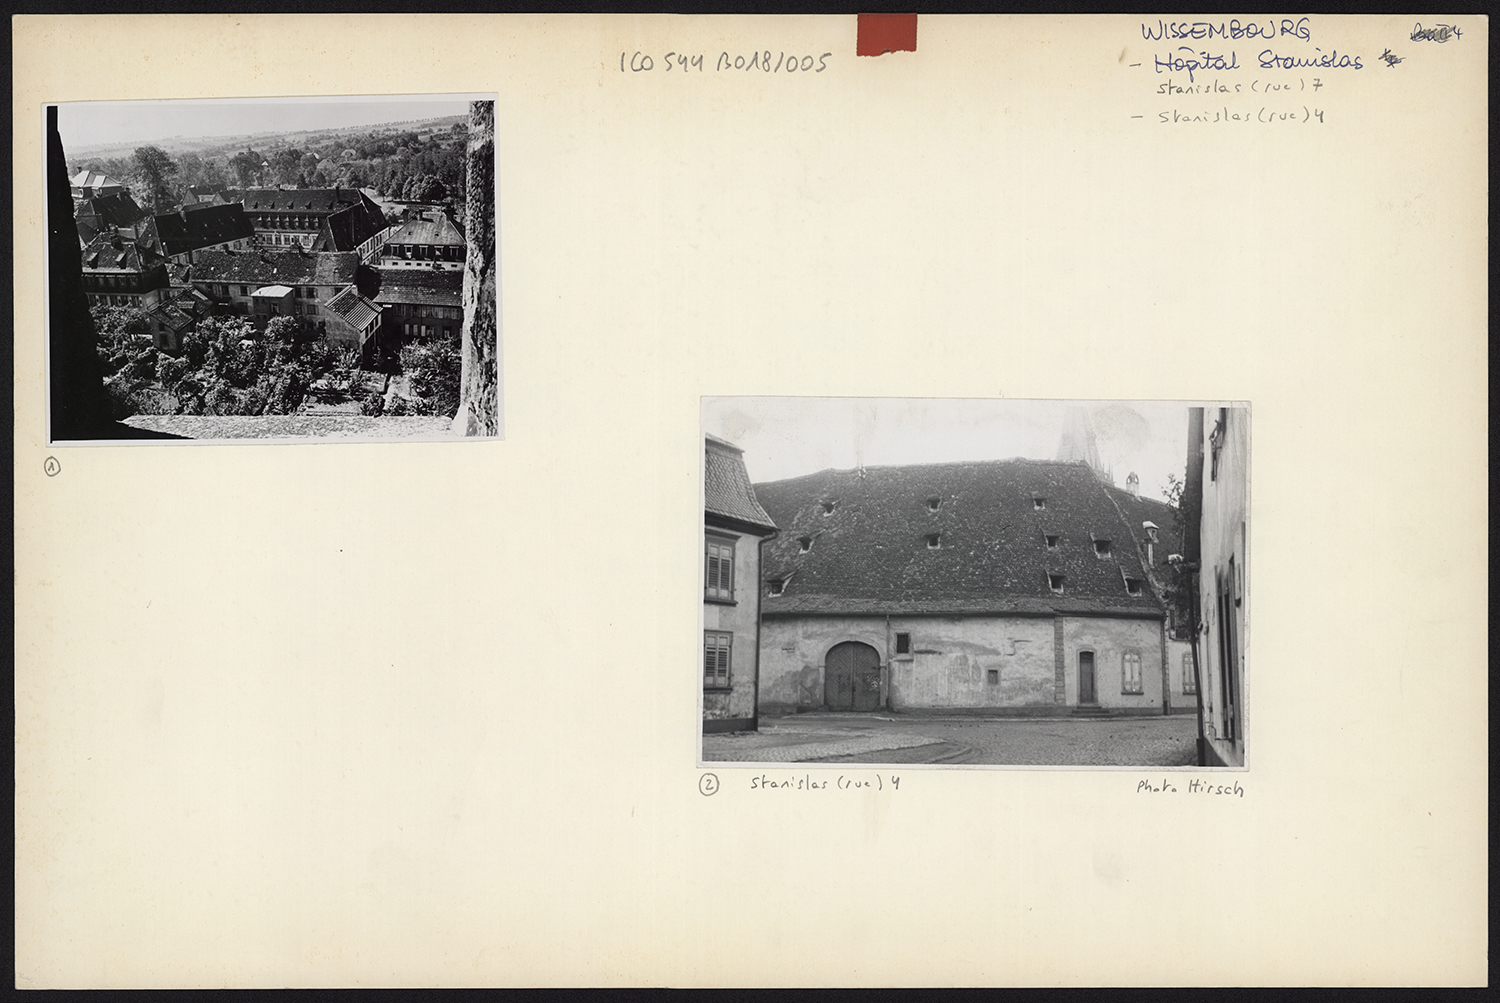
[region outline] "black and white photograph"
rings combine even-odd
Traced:
[[[702,762],[1103,768],[1245,767],[1249,406],[1203,402],[720,397],[703,399],[704,497]]]
[[[51,442],[142,440],[428,440],[503,436],[495,210],[495,102],[490,96],[459,94],[223,100],[73,102],[46,106],[48,258],[48,417]]]

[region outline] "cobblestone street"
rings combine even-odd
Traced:
[[[1195,765],[1196,718],[1192,715],[1122,717],[997,718],[920,716],[896,716],[880,714],[807,714],[788,717],[761,717],[759,731],[703,736],[704,762],[817,762],[877,765],[914,763],[953,764],[1170,767]]]

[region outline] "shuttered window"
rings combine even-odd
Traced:
[[[1129,694],[1138,694],[1143,692],[1141,669],[1141,657],[1139,653],[1134,651],[1125,651],[1122,656],[1122,692]]]
[[[733,601],[734,542],[707,538],[706,545],[705,598],[729,601]]]
[[[1191,651],[1182,653],[1182,690],[1184,694],[1196,694],[1196,683],[1191,660]]]
[[[730,684],[730,674],[732,634],[719,632],[705,632],[704,665],[704,688],[728,688]]]

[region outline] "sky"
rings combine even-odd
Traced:
[[[384,96],[335,98],[328,97],[234,100],[131,101],[59,103],[59,129],[65,148],[70,152],[104,144],[146,143],[179,137],[198,138],[362,125],[467,114],[469,99],[494,95],[420,95],[401,97]]]
[[[1102,464],[1113,467],[1116,484],[1123,487],[1130,471],[1139,475],[1141,495],[1163,500],[1168,473],[1183,478],[1187,444],[1187,409],[1202,402],[764,397],[704,397],[702,403],[703,430],[744,448],[747,469],[753,482],[777,480],[832,468],[1014,458],[1055,459],[1069,406],[1085,407],[1092,423]]]

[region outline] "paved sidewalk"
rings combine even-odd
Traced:
[[[760,718],[760,732],[704,735],[703,745],[704,762],[835,763],[893,764],[897,763],[1146,767],[1181,767],[1195,764],[1196,721],[1192,716],[1004,717],[861,713],[811,713],[793,716]]]
[[[704,735],[703,740],[703,758],[705,762],[806,762],[943,743],[941,739],[901,731],[865,730],[854,732],[841,729],[794,729],[763,723],[759,731]]]

